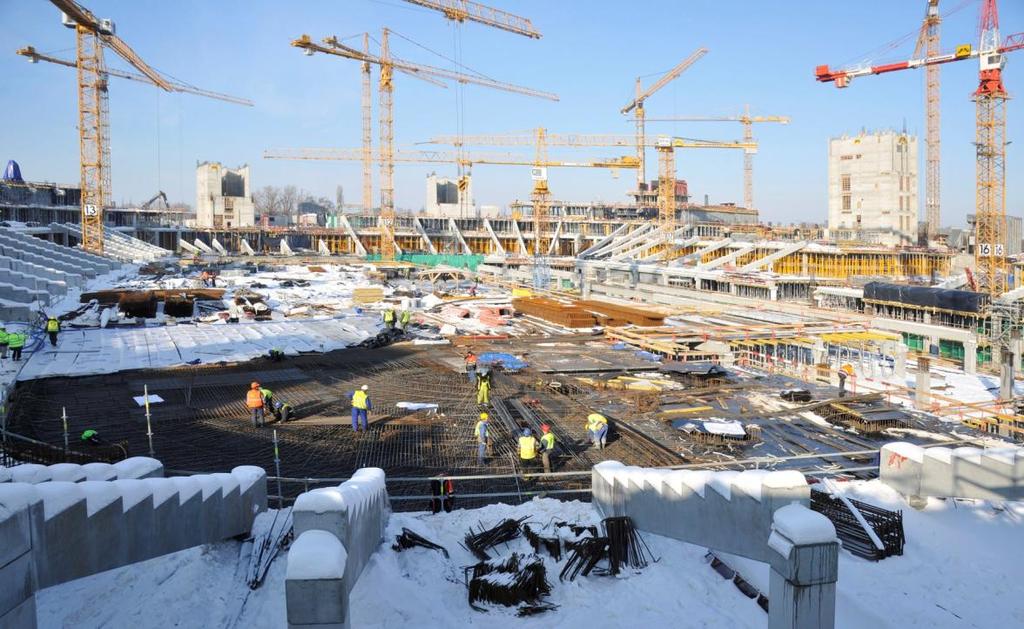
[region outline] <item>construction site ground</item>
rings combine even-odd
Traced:
[[[278,440],[282,483],[279,490],[286,501],[318,483],[314,479],[344,479],[361,466],[385,469],[397,510],[424,509],[427,500],[401,500],[430,493],[430,484],[423,479],[440,475],[511,475],[507,478],[459,480],[455,495],[497,494],[496,498],[457,498],[462,507],[500,500],[514,502],[541,493],[579,489],[589,485],[589,476],[514,478],[515,474],[541,470],[539,458],[524,469],[516,448],[519,430],[549,424],[561,447],[555,471],[588,471],[594,463],[609,459],[640,466],[722,464],[743,459],[863,451],[895,439],[930,441],[953,437],[950,426],[928,415],[902,411],[901,420],[908,430],[867,435],[825,422],[813,409],[838,395],[834,388],[746,370],[732,370],[727,380],[713,385],[680,383],[651,403],[651,393],[605,388],[594,381],[657,369],[629,352],[614,352],[607,343],[586,335],[553,340],[476,341],[476,351],[511,351],[546,367],[544,371],[529,367],[515,374],[496,369],[490,406],[492,444],[485,465],[479,466],[473,430],[480,411],[475,392],[462,367],[462,349],[401,343],[378,349],[355,348],[289,357],[277,363],[265,358],[245,362],[125,371],[103,375],[36,379],[19,383],[12,401],[8,430],[62,449],[65,437],[62,417],[66,412],[70,449],[88,453],[91,445],[78,443],[82,430],[96,429],[106,442],[123,443],[128,455],[149,454],[146,411],[134,398],[146,390],[164,401],[150,405],[153,452],[173,472],[218,472],[239,465],[260,465],[275,475],[274,434]],[[694,409],[686,418],[734,420],[760,428],[761,441],[719,446],[695,442],[685,431],[677,429],[663,411],[674,404]],[[251,381],[258,381],[294,408],[294,421],[252,427],[244,395]],[[872,455],[778,461],[771,466],[826,470],[871,465]],[[367,384],[373,405],[368,432],[352,432],[350,392]],[[613,425],[607,448],[597,451],[588,442],[584,418],[595,409],[608,415]],[[550,365],[565,359],[565,345],[575,348],[576,364],[589,365],[590,373],[552,371]],[[813,403],[794,403],[779,399],[779,392],[795,386],[811,391]],[[438,405],[437,411],[400,409],[400,402]]]

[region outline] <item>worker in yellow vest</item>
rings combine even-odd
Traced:
[[[532,431],[528,428],[524,428],[521,436],[519,439],[519,454],[522,463],[535,460],[538,447],[538,440],[532,435]]]
[[[395,310],[390,307],[383,311],[382,316],[383,321],[385,326],[388,330],[392,330],[395,326],[396,316]]]
[[[608,422],[607,418],[600,414],[595,412],[588,415],[587,420],[587,431],[594,446],[598,449],[603,449],[607,444]]]
[[[542,435],[540,439],[541,454],[544,470],[547,474],[552,471],[552,460],[555,456],[556,441],[555,436],[551,431],[549,424],[542,424],[541,429]]]
[[[368,385],[363,384],[360,388],[351,394],[352,410],[352,426],[354,431],[358,432],[361,424],[362,430],[368,430],[368,411],[372,409],[372,403],[368,396]]]
[[[45,328],[51,342],[51,346],[56,347],[58,334],[61,330],[59,321],[55,316],[50,316],[47,321]]]
[[[8,351],[9,343],[9,334],[3,325],[0,325],[0,359],[6,359]]]
[[[23,348],[27,340],[27,335],[22,332],[12,332],[8,334],[8,341],[12,354],[12,360],[16,361],[20,361]]]
[[[488,406],[489,404],[489,394],[491,386],[491,372],[486,367],[479,372],[477,379],[477,401],[479,405]]]

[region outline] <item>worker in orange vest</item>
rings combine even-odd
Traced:
[[[263,426],[265,418],[264,409],[264,399],[259,382],[252,382],[246,397],[246,405],[251,410],[252,422],[254,426]]]
[[[477,357],[471,350],[464,357],[466,370],[470,384],[475,386],[476,382]]]

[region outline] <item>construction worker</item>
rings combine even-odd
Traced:
[[[47,320],[45,328],[51,342],[51,346],[56,347],[58,334],[60,331],[60,323],[58,319],[51,315]]]
[[[251,412],[252,422],[254,426],[263,426],[265,421],[264,402],[263,396],[261,390],[260,383],[253,381],[250,386],[250,390],[247,392],[246,403]]]
[[[293,410],[290,404],[275,399],[271,405],[275,417],[279,422],[284,423],[288,421],[293,412]]]
[[[409,310],[403,310],[400,315],[399,320],[399,326],[404,333],[409,323],[411,318],[411,314]]]
[[[102,445],[106,443],[103,439],[100,438],[97,431],[93,429],[88,429],[83,431],[80,437],[81,442],[93,445]]]
[[[476,382],[477,356],[470,350],[465,356],[466,373],[467,373],[470,384],[475,384]]]
[[[363,430],[368,430],[368,411],[372,409],[372,403],[367,394],[368,386],[364,384],[357,390],[353,392],[351,396],[352,408],[352,426],[354,431],[358,432],[360,428],[360,421]]]
[[[488,429],[489,427],[489,416],[485,411],[479,414],[479,419],[475,426],[474,431],[477,440],[478,448],[478,458],[477,456],[478,465],[484,465],[489,439]]]
[[[480,373],[477,379],[477,401],[479,405],[488,406],[489,404],[489,394],[491,383],[491,375],[489,370],[485,368]]]
[[[263,399],[264,411],[273,413],[276,418],[276,412],[274,412],[273,397],[273,392],[269,389],[261,385],[260,389],[260,393]]]
[[[383,311],[382,315],[384,324],[387,329],[390,330],[394,329],[396,317],[394,309],[389,307]]]
[[[524,428],[519,439],[519,450],[520,460],[524,468],[528,463],[532,466],[535,459],[538,448],[538,440],[532,435],[532,431],[528,428]]]
[[[550,430],[549,424],[542,424],[541,429],[542,435],[540,439],[541,453],[544,470],[547,474],[552,471],[552,460],[555,455],[556,440],[554,435]]]
[[[587,430],[593,444],[597,449],[602,449],[606,446],[608,427],[608,420],[602,415],[596,412],[588,415],[587,420]]]
[[[0,325],[0,359],[6,359],[8,351],[9,343],[9,335],[4,325]]]
[[[27,335],[22,332],[12,332],[8,334],[8,341],[12,354],[12,359],[15,361],[20,361],[23,348],[27,340]]]

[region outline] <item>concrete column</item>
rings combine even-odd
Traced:
[[[977,340],[967,340],[963,342],[964,354],[964,372],[967,374],[975,374],[977,371]]]
[[[921,409],[927,409],[930,405],[930,358],[923,356],[919,356],[917,361],[915,407]]]
[[[770,603],[768,623],[769,629],[832,629],[835,625],[835,607],[836,585],[838,578],[838,541],[805,545],[795,545],[779,532],[775,530],[769,543],[773,551],[770,563],[769,596]],[[779,549],[788,545],[788,555],[783,555]]]
[[[775,285],[771,285],[769,289],[770,297],[770,301],[778,301],[778,287]]]
[[[908,351],[907,346],[902,343],[898,343],[895,347],[895,375],[902,380],[904,380],[906,376],[906,362]]]
[[[1022,371],[1022,350],[1024,350],[1024,345],[1022,343],[1020,338],[1014,338],[1011,342],[1013,353],[1013,367],[1015,373]]]
[[[999,353],[998,359],[1000,362],[1000,400],[1011,400],[1014,395],[1014,376],[1013,353],[1010,349],[1006,348],[993,348],[994,353],[998,349]]]
[[[813,363],[816,365],[823,363],[827,357],[825,343],[820,339],[816,339],[812,349]]]
[[[286,578],[286,602],[288,629],[349,629],[349,593],[343,578],[347,556],[344,546],[335,536],[327,531],[312,529],[298,535],[289,551]],[[311,555],[320,558],[315,562],[311,561]]]

